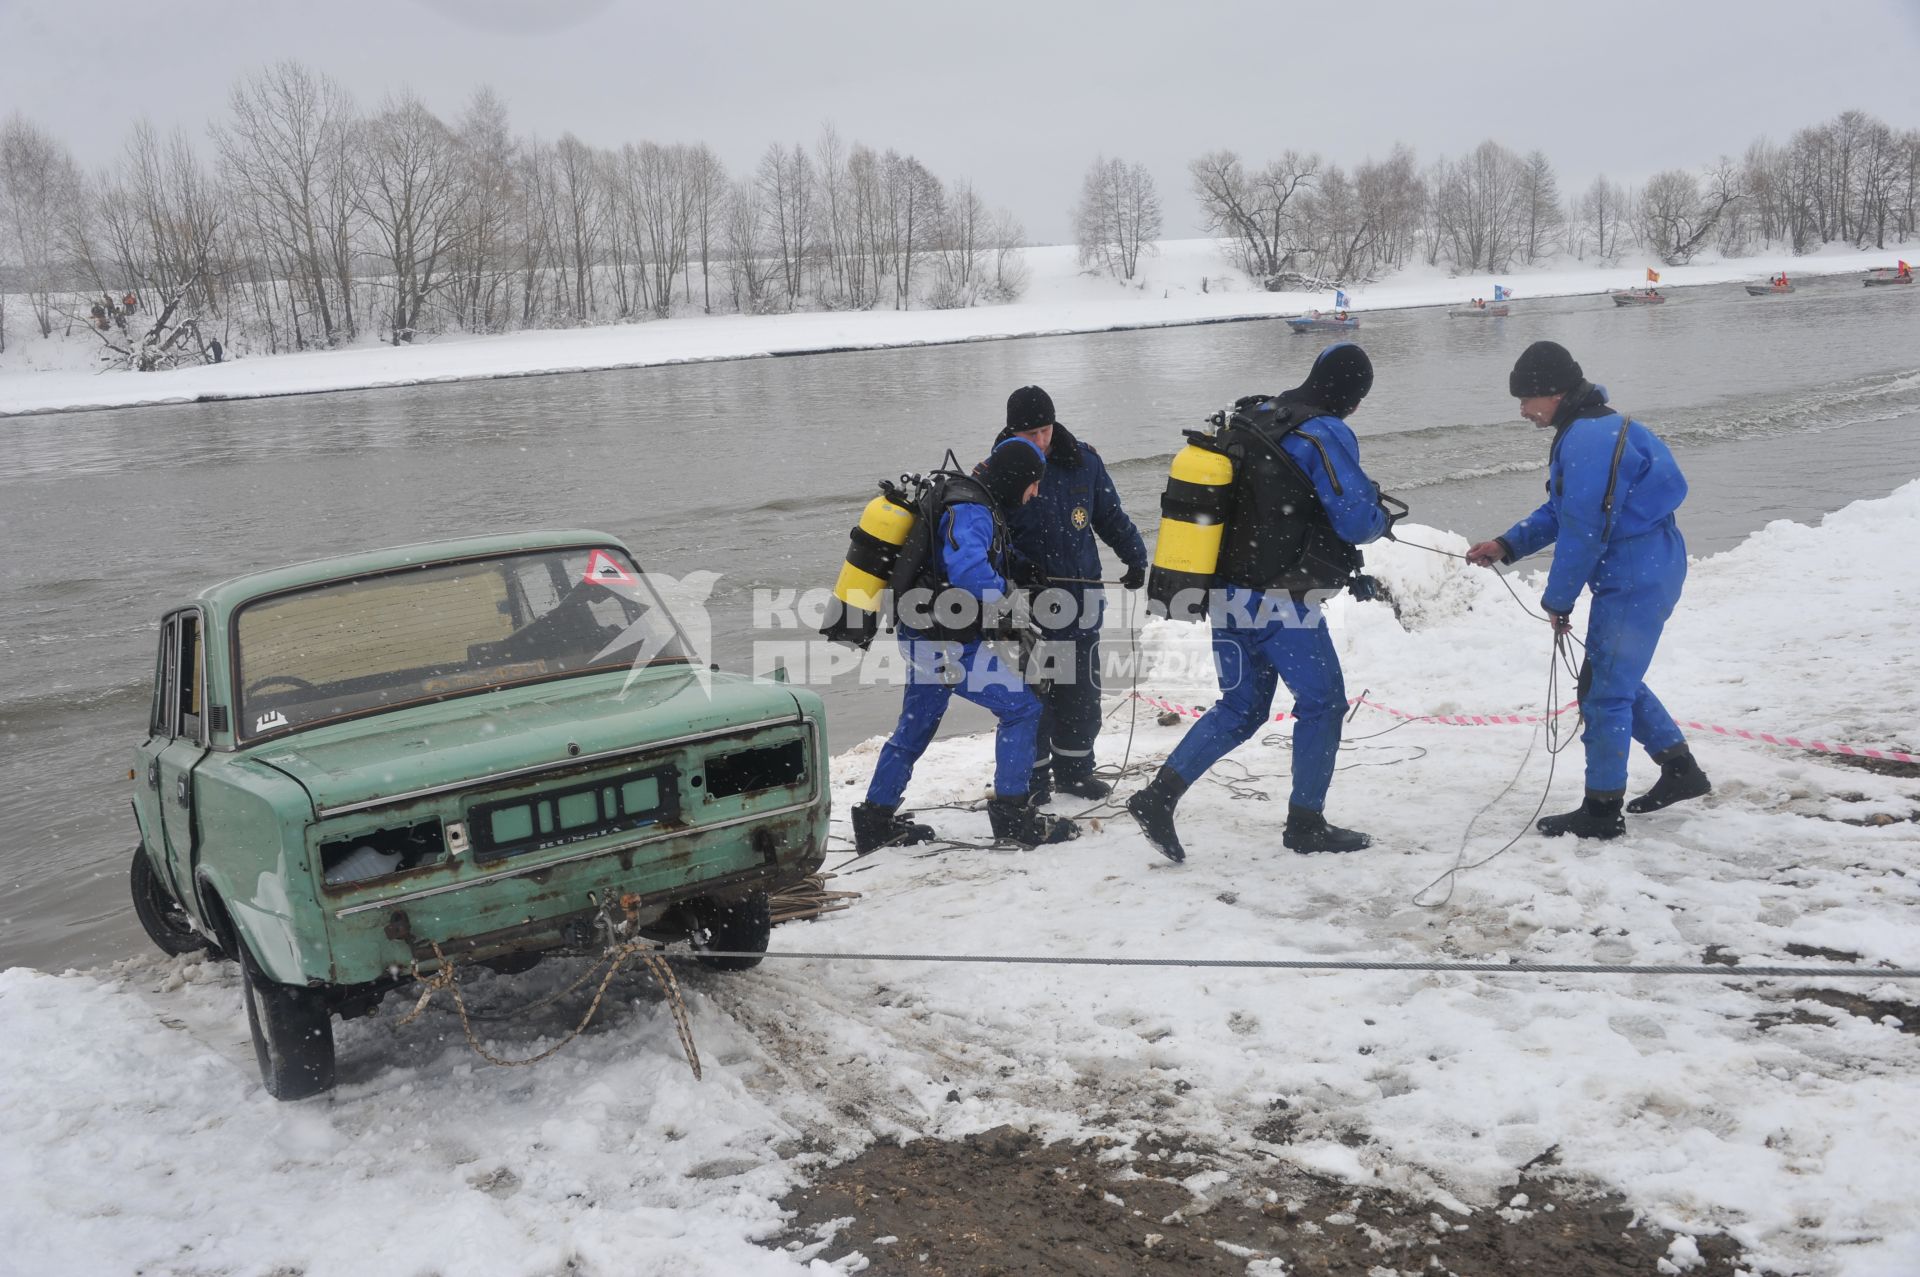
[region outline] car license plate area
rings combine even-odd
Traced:
[[[668,766],[640,770],[475,805],[467,809],[467,826],[476,864],[493,863],[521,853],[551,849],[615,833],[628,832],[676,820],[679,815],[678,769]]]

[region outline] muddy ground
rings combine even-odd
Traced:
[[[803,1257],[833,1260],[860,1251],[873,1277],[1117,1277],[1140,1273],[1244,1277],[1257,1260],[1280,1260],[1264,1271],[1296,1277],[1532,1277],[1548,1273],[1601,1277],[1651,1277],[1667,1253],[1671,1237],[1641,1223],[1619,1197],[1570,1182],[1557,1174],[1549,1153],[1498,1194],[1499,1207],[1461,1215],[1434,1204],[1307,1173],[1276,1160],[1254,1168],[1237,1159],[1227,1179],[1196,1195],[1181,1181],[1230,1164],[1201,1150],[1147,1142],[1129,1151],[1110,1141],[1046,1144],[1025,1132],[1002,1128],[963,1140],[884,1144],[829,1170],[783,1203],[797,1215],[781,1246]],[[1694,1277],[1733,1273],[1740,1264],[1740,1249],[1723,1237],[1700,1237]],[[1280,1108],[1255,1135],[1284,1144],[1289,1114]]]

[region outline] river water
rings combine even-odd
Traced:
[[[935,466],[949,445],[969,467],[1000,427],[1006,393],[1026,382],[1047,387],[1065,424],[1101,449],[1129,510],[1151,540],[1167,458],[1205,414],[1241,395],[1294,385],[1325,341],[1269,321],[25,418],[0,424],[0,963],[81,967],[142,951],[124,883],[133,834],[127,768],[145,719],[158,613],[214,581],[263,567],[361,549],[501,530],[585,526],[617,534],[655,572],[720,571],[711,607],[721,666],[746,669],[748,604],[755,589],[830,586],[847,534],[878,478]],[[1452,319],[1438,309],[1368,315],[1358,336],[1376,362],[1376,389],[1353,421],[1370,474],[1413,505],[1413,521],[1490,537],[1539,500],[1546,436],[1518,419],[1505,374],[1526,343],[1548,336],[1570,347],[1593,379],[1671,443],[1692,485],[1681,523],[1695,555],[1716,553],[1776,517],[1807,520],[1920,475],[1920,298],[1843,279],[1806,283],[1791,297],[1750,298],[1734,286],[1677,291],[1664,308],[1617,310],[1603,297],[1519,302],[1508,319]],[[899,708],[897,691],[827,688],[832,739],[841,747],[886,729]],[[976,731],[991,720],[957,701],[950,728]]]

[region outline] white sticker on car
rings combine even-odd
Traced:
[[[277,728],[288,726],[289,722],[285,715],[279,711],[273,711],[258,717],[254,729],[256,733],[263,732]]]

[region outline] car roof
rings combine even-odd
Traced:
[[[571,546],[591,545],[627,549],[619,538],[594,530],[538,530],[462,538],[413,544],[317,559],[241,575],[208,587],[199,593],[198,600],[219,611],[229,610],[259,596],[321,582],[368,575],[445,560],[479,558]]]

